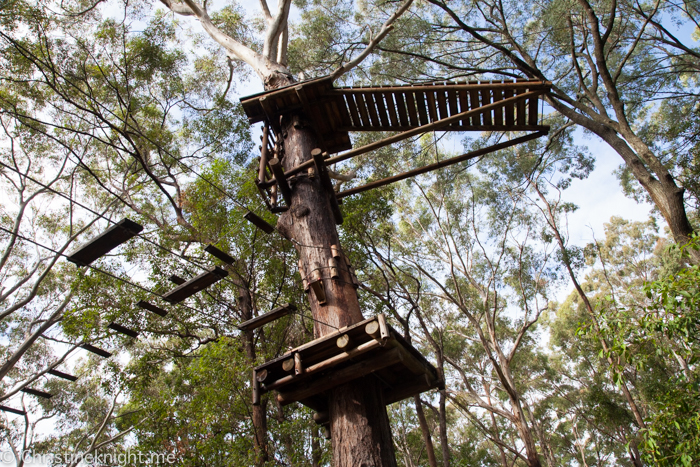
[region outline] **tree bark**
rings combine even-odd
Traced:
[[[441,446],[443,467],[450,467],[450,454],[447,431],[446,412],[446,391],[441,389],[439,400],[439,431]]]
[[[329,196],[323,189],[317,176],[311,178],[304,172],[289,180],[292,190],[290,209],[280,216],[277,225],[280,232],[293,240],[298,251],[303,275],[310,281],[314,271],[320,271],[327,301],[321,304],[313,291],[308,292],[312,315],[315,320],[314,329],[316,338],[363,320],[356,291],[347,267],[341,263],[339,280],[331,280],[328,266],[331,256],[331,245],[341,246],[330,206]],[[371,376],[332,389],[329,399],[330,424],[334,467],[396,467],[395,455],[389,422],[380,385]],[[311,158],[311,151],[318,146],[314,133],[298,115],[285,116],[282,123],[284,154],[279,156],[285,171]]]

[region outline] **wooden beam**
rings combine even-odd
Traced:
[[[170,276],[169,276],[168,280],[173,283],[177,285],[180,285],[185,283],[186,281],[185,279],[181,277],[174,274]]]
[[[512,82],[508,81],[502,82],[484,82],[477,84],[456,84],[434,85],[412,85],[398,86],[376,87],[342,87],[333,89],[332,93],[349,94],[357,94],[378,92],[380,91],[387,92],[416,91],[420,92],[441,91],[448,90],[493,89],[497,88],[501,89],[506,88],[525,88],[530,90],[539,89],[548,89],[552,83],[548,81],[534,80],[530,81],[524,81]]]
[[[72,375],[53,369],[52,369],[48,371],[48,374],[64,379],[74,382],[78,379],[76,376]]]
[[[246,321],[238,325],[237,328],[241,331],[245,332],[253,330],[273,321],[277,320],[297,310],[296,306],[290,303],[279,306],[271,311]]]
[[[41,398],[49,399],[53,397],[53,394],[51,394],[47,392],[35,389],[29,388],[22,388],[21,391],[28,394],[38,397],[43,397]]]
[[[133,338],[137,338],[139,334],[140,333],[113,322],[108,325],[108,328]]]
[[[16,409],[2,405],[0,405],[0,411],[2,411],[12,413],[19,415],[26,415],[26,412],[22,410]]]
[[[165,317],[168,313],[167,311],[148,302],[142,300],[137,303],[137,305],[141,308],[150,311],[163,317]]]
[[[187,298],[197,293],[222,279],[228,275],[228,272],[218,267],[214,267],[191,279],[163,295],[163,299],[172,304],[180,303]]]
[[[275,230],[274,226],[273,226],[260,217],[254,213],[249,210],[244,216],[245,220],[246,219],[267,234],[271,234]]]
[[[230,265],[234,265],[236,261],[233,257],[228,254],[215,246],[210,244],[203,250],[225,263]]]
[[[364,185],[340,192],[336,196],[340,199],[345,197],[390,184],[412,177],[471,159],[484,155],[531,140],[538,138],[547,134],[547,131],[540,131],[491,146],[474,151],[469,152],[459,156],[438,162],[397,175],[372,182]]]
[[[112,353],[96,347],[89,344],[82,344],[80,347],[90,352],[100,356],[104,358],[108,358],[112,356]]]
[[[137,235],[143,230],[143,226],[125,218],[72,253],[67,256],[68,261],[72,262],[78,266],[86,266],[113,249]]]
[[[343,219],[332,183],[328,171],[326,164],[323,158],[321,149],[316,148],[312,150],[311,154],[312,156],[312,161],[315,165],[322,186],[329,196],[331,210],[336,224],[343,224]]]

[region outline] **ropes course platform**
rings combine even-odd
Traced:
[[[291,197],[290,178],[304,172],[320,175],[324,187],[331,197],[331,205],[336,223],[342,223],[342,215],[338,206],[342,198],[526,142],[546,135],[550,127],[539,122],[539,98],[550,90],[552,83],[536,80],[449,82],[427,84],[379,87],[334,87],[330,76],[302,82],[242,98],[241,103],[251,123],[264,122],[259,168],[256,184],[269,210],[278,213],[288,209]],[[326,167],[430,131],[530,132],[523,135],[449,159],[336,193],[328,176]],[[319,145],[312,158],[294,167],[283,170],[281,162],[284,156],[283,120],[293,116],[315,131]],[[382,131],[391,135],[353,150],[349,132]]]
[[[441,122],[440,131],[541,131],[545,127],[538,124],[538,97],[550,88],[550,83],[536,80],[448,82],[419,85],[376,87],[334,87],[330,77],[323,77],[242,98],[241,103],[251,123],[268,121],[276,131],[280,131],[280,116],[301,112],[315,130],[320,140],[321,149],[329,155],[352,148],[348,132],[363,131],[406,131]],[[482,110],[447,122],[445,120],[474,110]]]
[[[444,384],[435,367],[394,329],[386,323],[385,316],[381,314],[335,332],[291,350],[281,356],[255,368],[253,372],[253,403],[259,405],[261,394],[277,390],[277,400],[284,406],[298,401],[319,413],[327,412],[327,398],[330,390],[338,386],[363,377],[371,376],[377,379],[383,387],[385,404],[390,404],[434,388],[444,389]]]

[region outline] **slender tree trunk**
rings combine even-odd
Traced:
[[[254,447],[256,455],[256,465],[261,466],[268,462],[269,458],[267,427],[267,414],[266,409],[267,403],[267,399],[263,399],[259,405],[252,405],[252,411],[253,435]],[[236,275],[233,275],[233,281],[239,286],[240,302],[240,307],[242,314],[243,321],[250,320],[253,316],[252,300],[249,291]],[[253,331],[246,331],[243,336],[246,358],[251,365],[255,365],[256,359],[256,351]]]
[[[321,467],[321,448],[319,440],[320,432],[319,428],[314,422],[311,431],[312,467]]]
[[[414,401],[418,418],[425,445],[430,467],[437,467],[437,462],[434,450],[434,447],[430,431],[425,415],[419,395],[414,395]]]
[[[450,451],[448,441],[446,414],[446,391],[441,389],[439,399],[439,431],[441,446],[443,467],[450,467]]]
[[[315,321],[315,335],[319,337],[363,320],[356,291],[352,284],[352,279],[347,269],[341,268],[341,280],[331,280],[327,261],[332,257],[330,247],[340,244],[330,205],[329,197],[320,184],[318,175],[312,178],[303,173],[289,181],[292,186],[292,202],[289,210],[279,217],[278,226],[280,232],[294,240],[299,254],[304,276],[310,278],[312,271],[320,271],[325,289],[326,303],[321,305],[313,292],[309,292],[310,307]],[[373,377],[368,377],[332,389],[329,399],[330,424],[334,467],[395,467],[396,463],[391,431],[381,388]],[[314,133],[298,116],[286,116],[282,122],[283,132],[284,155],[281,162],[285,171],[311,158],[311,151],[318,146]]]

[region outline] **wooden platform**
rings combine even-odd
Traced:
[[[538,110],[539,96],[549,89],[550,83],[534,80],[500,81],[476,81],[465,83],[447,82],[416,86],[366,87],[345,87],[335,88],[330,77],[323,77],[242,98],[241,103],[251,123],[266,121],[279,133],[280,127],[280,117],[293,113],[301,113],[317,132],[323,151],[329,154],[334,154],[352,147],[348,131],[406,131],[430,124],[468,111],[527,93],[522,99],[512,99],[500,106],[496,105],[483,112],[453,122],[438,129],[442,131],[540,131],[545,127],[538,125]]]
[[[439,378],[437,370],[411,345],[387,324],[383,315],[378,315],[289,351],[285,354],[258,367],[253,370],[253,404],[260,404],[260,395],[274,390],[278,392],[277,399],[283,406],[298,401],[318,412],[327,411],[327,395],[335,387],[365,376],[376,378],[384,388],[384,400],[387,405],[434,388],[444,388],[444,382]]]

